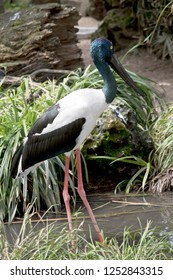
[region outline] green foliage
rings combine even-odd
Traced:
[[[153,192],[162,192],[166,190],[172,190],[173,167],[173,108],[171,105],[168,109],[163,112],[162,113],[157,120],[153,125],[151,128],[151,131],[153,139],[155,146],[153,154],[151,160],[152,158],[152,162],[154,169],[154,171],[150,183],[149,181],[150,190]]]
[[[23,1],[19,0],[13,1],[7,0],[3,0],[6,11],[7,10],[17,11],[21,9],[27,8],[31,2],[31,0],[21,0]]]
[[[158,172],[162,172],[168,170],[171,166],[172,168],[173,160],[173,111],[173,106],[169,107],[167,111],[163,112],[154,124],[153,123],[152,130],[152,135],[155,141],[154,140],[155,145],[155,149],[154,164],[157,169]]]
[[[131,110],[135,114],[138,125],[142,127],[145,131],[149,125],[158,117],[158,108],[160,108],[164,107],[164,101],[159,98],[159,96],[151,84],[151,81],[146,79],[146,78],[138,76],[138,75],[132,72],[128,71],[133,80],[136,82],[143,93],[143,95],[139,96],[139,94],[133,91],[127,86],[124,83],[118,76],[117,79],[118,83],[119,81],[118,88],[118,99],[123,103],[127,105]]]
[[[167,0],[154,0],[156,1],[148,0],[143,1],[138,1],[138,8],[137,6],[138,14],[138,23],[140,28],[141,34],[143,34],[144,38],[148,38],[147,43],[154,52],[160,57],[164,59],[166,57],[170,57],[173,62],[173,28],[172,30],[173,22],[173,12],[172,14],[173,1]]]
[[[144,260],[142,259],[153,260],[158,259],[165,260],[172,259],[173,248],[169,241],[167,236],[158,237],[156,229],[151,229],[151,222],[147,222],[145,229],[141,227],[138,232],[133,232],[129,229],[125,228],[122,234],[122,239],[121,243],[116,237],[104,240],[104,246],[92,240],[88,241],[83,237],[83,233],[79,229],[74,231],[76,244],[73,250],[71,248],[71,235],[66,228],[58,226],[54,223],[47,225],[38,231],[35,227],[39,225],[39,223],[32,227],[31,218],[31,214],[29,214],[30,208],[26,213],[19,234],[14,241],[14,244],[10,244],[5,238],[3,225],[1,223],[1,231],[2,233],[0,241],[0,253],[1,259],[16,260],[84,260],[108,260]]]
[[[111,156],[112,157],[105,156],[95,157],[97,158],[111,160],[111,163],[109,164],[113,164],[117,162],[121,162],[134,165],[137,165],[139,168],[131,178],[130,180],[124,180],[117,184],[116,189],[117,191],[120,187],[121,189],[121,186],[126,185],[125,190],[126,193],[129,193],[132,187],[133,187],[136,185],[140,185],[138,191],[144,191],[146,186],[146,182],[148,181],[150,175],[153,170],[153,169],[150,159],[148,162],[144,161],[141,157],[137,157],[132,155],[133,156],[119,157],[119,158]]]

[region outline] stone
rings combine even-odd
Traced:
[[[0,47],[0,67],[6,66],[7,75],[17,76],[28,75],[37,70],[43,69],[58,69],[73,70],[79,67],[83,67],[83,62],[81,58],[81,51],[77,45],[77,28],[75,28],[80,17],[78,12],[75,7],[68,7],[55,3],[50,4],[40,5],[33,6],[27,9],[12,13],[8,12],[0,15],[0,34],[1,38]],[[53,76],[44,70],[42,75],[40,70],[40,75],[36,80],[40,82],[52,77]]]

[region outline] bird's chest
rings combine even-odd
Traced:
[[[108,105],[105,100],[105,97],[101,90],[96,90],[96,91],[89,95],[85,100],[83,98],[82,106],[79,106],[80,110],[80,117],[85,118],[85,122],[82,129],[77,141],[79,143],[77,144],[82,144],[83,142],[88,136],[94,128],[96,124],[96,122],[98,118],[104,111],[108,106]],[[78,104],[79,105],[80,101]]]
[[[59,101],[60,109],[60,111],[62,115],[66,114],[66,116],[72,119],[83,118],[96,120],[108,106],[107,102],[106,104],[105,96],[102,90],[92,89],[82,89],[72,93],[62,100]]]

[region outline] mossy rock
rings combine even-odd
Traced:
[[[88,137],[86,141],[83,149],[83,153],[86,153],[86,157],[88,157],[92,155],[96,156],[96,155],[117,156],[122,156],[126,155],[122,152],[118,152],[118,148],[121,147],[125,146],[129,144],[129,140],[130,134],[123,123],[119,120],[116,117],[111,109],[112,108],[108,108],[97,121],[97,124],[92,134]]]
[[[82,150],[82,152],[85,158],[89,175],[89,188],[98,190],[98,188],[102,190],[111,190],[115,188],[117,184],[124,180],[129,180],[137,170],[138,166],[121,162],[117,162],[111,165],[111,160],[106,159],[103,157],[112,157],[112,159],[117,158],[134,155],[147,160],[148,156],[152,149],[152,143],[148,135],[144,134],[136,124],[136,119],[134,113],[124,105],[120,104],[112,104],[102,115],[98,120],[95,128],[91,135],[87,139]],[[119,112],[119,105],[123,111],[123,115]],[[123,122],[116,115],[123,116]]]
[[[102,23],[94,34],[93,37],[94,38],[101,36],[109,39],[114,43],[117,49],[125,48],[126,47],[135,42],[131,39],[137,36],[138,31],[135,30],[134,25],[135,18],[134,17],[133,11],[128,7],[126,8],[118,8],[109,10],[104,18],[103,22]],[[135,41],[136,43],[136,38]]]

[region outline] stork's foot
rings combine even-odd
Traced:
[[[97,232],[98,238],[98,239],[101,245],[104,245],[104,240],[100,232]]]

